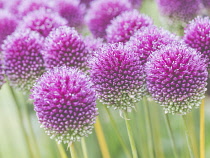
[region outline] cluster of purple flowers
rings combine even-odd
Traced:
[[[125,111],[131,111],[144,96],[150,96],[161,105],[166,113],[179,114],[183,115],[191,111],[192,107],[198,107],[205,93],[208,75],[207,68],[209,68],[210,54],[209,42],[210,28],[210,19],[199,17],[194,20],[186,27],[183,39],[166,30],[154,26],[151,18],[135,9],[140,7],[141,1],[137,0],[84,0],[80,1],[54,0],[50,1],[22,0],[13,1],[18,7],[12,11],[13,4],[3,3],[0,19],[0,35],[2,55],[2,61],[0,61],[0,83],[3,84],[5,75],[11,85],[25,91],[31,90],[31,97],[34,101],[34,107],[39,121],[47,134],[59,142],[70,143],[78,140],[82,137],[91,133],[97,115],[96,98],[108,107]],[[197,14],[197,1],[190,10],[181,10],[187,7],[180,2],[170,2],[168,7],[163,0],[159,0],[158,4],[166,15],[179,18],[185,15],[187,20]],[[171,4],[182,9],[177,12],[170,8]],[[91,35],[84,37],[79,32],[88,32],[88,28]]]

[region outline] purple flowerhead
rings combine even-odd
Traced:
[[[41,76],[44,71],[44,63],[43,58],[41,54],[41,51],[43,47],[43,38],[37,33],[26,29],[21,32],[17,31],[12,34],[13,35],[8,36],[3,45],[2,44],[3,62],[5,73],[11,85],[20,89],[20,90],[27,91],[31,88],[33,84],[37,77]]]
[[[208,74],[205,62],[201,59],[201,55],[195,50],[189,47],[182,45],[173,44],[165,47],[155,52],[151,55],[149,60],[146,64],[146,78],[147,88],[153,99],[161,105],[166,113],[179,114],[184,115],[189,112],[195,107],[199,107],[201,100],[205,97],[204,94],[206,89]]]
[[[42,9],[35,11],[31,12],[26,16],[23,19],[22,23],[20,27],[20,29],[24,29],[28,28],[39,33],[43,36],[45,37],[48,36],[49,32],[54,28],[56,28],[60,26],[63,26],[67,24],[67,21],[63,18],[58,15],[58,14],[48,10],[44,9]]]
[[[161,13],[164,15],[176,20],[179,20],[186,21],[190,20],[197,15],[200,10],[201,0],[156,0]]]
[[[90,7],[87,13],[86,17],[86,21],[89,28],[92,33],[95,37],[105,38],[106,34],[106,31],[105,31],[107,27],[111,22],[112,19],[117,16],[121,13],[123,12],[131,9],[131,4],[126,0],[105,0],[107,1],[101,0],[97,0],[92,2]]]
[[[107,27],[106,31],[107,37],[106,35],[107,42],[111,43],[124,42],[128,41],[133,34],[138,30],[141,29],[143,30],[145,26],[146,27],[152,25],[152,19],[146,15],[142,14],[141,14],[136,10],[131,10],[133,11],[128,11],[124,12],[112,20],[110,25]]]
[[[131,48],[122,45],[122,43],[117,43],[119,44],[106,45],[101,48],[97,53],[90,63],[90,75],[98,96],[99,100],[109,107],[114,107],[114,109],[124,110],[129,111],[134,107],[135,102],[139,101],[142,97],[144,95],[145,89],[144,79],[143,68],[137,54],[135,54]]]
[[[85,75],[81,72],[79,70],[65,67],[57,67],[43,74],[43,76],[39,78],[32,90],[31,98],[34,100],[34,110],[36,111],[38,119],[41,124],[41,127],[45,129],[46,133],[51,137],[49,138],[53,138],[60,143],[69,143],[80,140],[81,137],[91,134],[96,117],[98,114],[96,106],[96,97],[95,92],[90,81],[89,77]]]
[[[82,5],[79,4],[81,3],[77,0],[72,1],[66,0],[58,0],[56,3],[56,9],[60,15],[68,21],[68,25],[72,27],[78,27],[82,26],[84,19],[85,7]]]
[[[158,28],[154,26],[151,26],[146,28],[142,31],[143,30],[138,30],[130,39],[126,44],[128,46],[134,49],[137,54],[139,55],[140,60],[144,65],[147,61],[147,59],[151,53],[155,51],[160,49],[162,47],[170,44],[174,42],[178,42],[179,40],[178,36],[176,36],[168,31],[161,28]]]
[[[82,38],[81,37],[75,29],[67,26],[62,26],[50,32],[49,36],[46,38],[45,43],[45,48],[43,52],[43,54],[45,62],[47,68],[51,68],[59,66],[64,66],[81,68],[82,69],[86,67],[87,55],[88,57],[89,53]]]
[[[18,7],[18,13],[20,17],[21,18],[25,16],[29,13],[37,10],[44,9],[49,9],[49,10],[53,9],[53,3],[51,1],[43,0],[25,0],[27,1],[22,1]]]
[[[207,64],[208,64],[208,68],[210,68],[210,18],[208,17],[203,17],[205,18],[199,17],[196,18],[190,22],[190,23],[185,29],[184,36],[183,38],[186,44],[191,47],[195,49],[201,53],[206,60]]]
[[[90,4],[90,3],[95,0],[80,0],[80,3],[83,4],[85,4],[88,8]]]
[[[132,5],[136,8],[140,8],[142,1],[143,0],[129,0]]]
[[[14,32],[18,24],[18,22],[16,18],[11,14],[7,11],[5,10],[1,10],[0,13],[0,45],[2,44],[4,39],[6,39],[7,36]]]

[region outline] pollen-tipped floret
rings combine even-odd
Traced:
[[[107,1],[101,0],[97,0],[93,2],[92,1],[90,8],[87,13],[86,20],[88,26],[90,30],[95,37],[105,38],[106,32],[105,30],[110,23],[113,18],[117,16],[124,11],[132,9],[131,8],[131,4],[126,0],[105,0]]]
[[[86,65],[87,57],[89,53],[82,38],[81,37],[75,29],[67,26],[62,26],[55,29],[53,30],[46,39],[45,42],[45,47],[43,53],[44,58],[45,62],[47,68],[52,68],[56,66],[60,66],[77,67],[83,69]]]
[[[179,38],[173,34],[168,31],[161,28],[158,28],[154,26],[151,26],[146,28],[142,31],[140,30],[136,32],[126,44],[127,46],[132,47],[139,56],[140,59],[143,65],[144,64],[147,62],[147,59],[151,53],[155,51],[160,49],[161,47],[165,46],[174,42],[178,42]]]
[[[69,68],[63,67],[58,67],[60,68],[55,68],[43,74],[42,78],[39,78],[37,82],[32,89],[32,93],[31,97],[34,101],[34,108],[37,114],[38,119],[41,124],[41,127],[43,127],[48,135],[53,138],[60,143],[69,143],[80,140],[81,137],[86,136],[92,132],[93,125],[98,114],[96,106],[96,97],[95,92],[90,81],[89,77],[85,75],[81,72],[76,69]]]
[[[11,35],[7,37],[7,38],[2,46],[3,60],[3,62],[5,73],[11,85],[20,89],[20,90],[27,91],[30,89],[37,77],[41,76],[44,71],[44,62],[41,53],[41,51],[43,47],[43,38],[39,36],[39,34],[35,32],[33,32],[27,29],[21,32],[15,32]]]
[[[148,90],[155,101],[159,103],[164,109],[165,113],[179,114],[184,115],[189,112],[195,107],[199,107],[201,100],[205,97],[204,94],[206,89],[208,74],[205,62],[201,59],[201,55],[195,50],[191,48],[184,45],[170,45],[163,48],[155,52],[150,56],[149,60],[146,64],[146,81]]]
[[[97,93],[99,100],[109,107],[113,107],[117,109],[130,111],[134,106],[135,102],[140,100],[144,94],[145,90],[144,81],[143,68],[137,54],[134,53],[133,50],[127,47],[122,44],[114,44],[108,45],[102,47],[97,53],[90,63],[90,75]]]
[[[49,10],[44,9],[40,9],[29,13],[28,15],[24,17],[22,23],[19,28],[20,29],[26,29],[26,28],[30,29],[39,33],[43,36],[45,37],[48,36],[49,32],[54,28],[56,28],[60,26],[63,26],[67,24],[67,21],[63,18],[58,15],[58,14],[53,12]]]
[[[83,23],[83,19],[84,21],[83,17],[85,12],[85,7],[82,5],[79,4],[81,3],[77,0],[72,1],[64,0],[60,0],[58,1],[57,1],[56,5],[56,9],[60,15],[68,21],[68,25],[72,27],[80,27]]]
[[[4,39],[6,39],[7,36],[14,32],[18,24],[18,22],[16,18],[11,14],[5,10],[1,10],[0,13],[0,45],[2,44]]]
[[[191,21],[189,25],[185,28],[184,36],[183,38],[186,44],[200,52],[206,60],[207,64],[208,64],[208,68],[210,68],[210,21],[209,17],[203,17],[205,18],[199,17],[197,17],[197,18]]]
[[[156,0],[161,13],[164,15],[176,20],[180,20],[187,21],[191,19],[198,14],[199,10],[200,10],[201,0]]]
[[[146,15],[142,14],[141,14],[136,10],[131,10],[133,11],[128,11],[124,12],[112,20],[110,25],[107,27],[106,31],[107,37],[106,35],[107,42],[111,43],[124,42],[128,41],[130,38],[137,30],[142,29],[145,27],[152,25],[152,19]]]

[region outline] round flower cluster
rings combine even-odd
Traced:
[[[106,31],[107,37],[106,35],[107,42],[111,43],[124,42],[128,41],[130,38],[137,30],[142,29],[145,27],[152,25],[152,19],[146,15],[142,14],[141,14],[136,10],[131,10],[133,11],[128,11],[124,12],[112,20],[110,25],[107,27]]]
[[[90,30],[95,37],[105,38],[106,34],[106,31],[105,31],[107,27],[111,22],[112,19],[117,16],[124,11],[132,9],[131,8],[131,4],[126,0],[105,0],[107,1],[101,0],[97,0],[92,2],[90,8],[87,13],[86,18],[86,22]]]
[[[204,96],[206,89],[208,74],[205,62],[201,59],[201,55],[199,54],[193,49],[183,45],[172,44],[172,45],[164,47],[161,49],[155,52],[151,55],[149,60],[146,64],[146,69],[145,67],[146,75],[146,81],[148,90],[152,96],[154,100],[158,102],[164,109],[165,113],[179,114],[184,115],[192,110],[193,107],[199,107],[201,100],[206,96]]]
[[[45,60],[45,64],[47,68],[51,68],[59,66],[77,67],[83,69],[86,65],[87,57],[89,53],[85,46],[85,44],[83,40],[75,29],[67,26],[62,26],[55,29],[53,30],[46,39],[45,42],[45,47],[43,53],[44,58]]]
[[[68,25],[72,27],[80,27],[83,23],[83,16],[85,12],[85,7],[81,5],[79,1],[60,0],[58,2],[57,0],[56,6],[55,4],[58,13],[64,18],[68,21]]]
[[[90,81],[88,77],[78,70],[64,67],[59,67],[51,70],[45,73],[37,82],[33,88],[31,97],[34,101],[35,110],[37,114],[38,119],[41,124],[41,127],[45,128],[46,133],[60,143],[69,143],[80,140],[81,137],[86,136],[92,132],[93,125],[98,114],[96,106],[96,98],[95,91],[92,87],[92,83]]]
[[[137,54],[136,54],[128,47],[124,46],[121,44],[114,44],[110,45],[103,46],[99,51],[98,49],[96,56],[91,60],[90,65],[91,70],[90,71],[90,75],[100,101],[107,105],[109,107],[113,107],[117,109],[130,111],[134,106],[135,102],[139,101],[142,97],[144,95],[145,89],[144,79],[143,68]]]
[[[51,3],[49,1],[45,0],[25,0],[27,1],[22,1],[18,7],[18,9],[17,10],[20,17],[21,18],[27,15],[27,14],[36,10],[43,9],[41,8],[45,9],[49,9],[49,10],[53,9],[53,7]]]
[[[11,85],[20,89],[24,91],[28,91],[32,86],[37,77],[40,77],[44,71],[44,62],[41,53],[41,51],[43,47],[43,38],[39,36],[40,35],[35,32],[33,32],[27,29],[21,32],[18,31],[7,37],[7,38],[2,46],[3,60],[3,62],[5,73]]]
[[[6,39],[7,36],[14,32],[18,24],[18,21],[17,20],[12,14],[5,10],[1,10],[0,13],[0,44],[2,44],[4,39]]]
[[[200,52],[203,56],[203,58],[205,58],[208,65],[208,68],[210,68],[210,18],[208,17],[203,17],[205,18],[199,17],[196,18],[190,22],[190,23],[185,29],[184,36],[183,38],[186,44]]]
[[[24,17],[22,22],[19,28],[19,29],[23,30],[27,28],[37,32],[41,34],[41,35],[45,37],[48,36],[49,32],[54,28],[56,28],[60,26],[63,26],[67,24],[67,21],[58,15],[58,13],[55,13],[51,11],[45,9],[42,9],[38,10],[31,12]]]
[[[178,44],[179,38],[180,37],[176,36],[168,31],[154,26],[151,26],[146,28],[142,31],[142,30],[137,31],[126,44],[126,45],[130,47],[139,55],[140,60],[144,65],[147,61],[147,59],[151,53],[155,51],[160,49],[162,47],[170,44],[174,42],[177,42]]]
[[[201,2],[200,0],[156,0],[158,4],[158,6],[162,14],[162,15],[167,16],[176,20],[180,20],[187,21],[191,19],[197,15],[200,10]]]

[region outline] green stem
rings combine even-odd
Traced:
[[[61,158],[68,158],[66,153],[64,149],[62,144],[60,144],[56,143],[60,154]]]
[[[174,139],[172,130],[169,118],[168,114],[163,115],[165,116],[166,125],[168,132],[170,138],[173,151],[174,157],[177,158],[178,158],[177,152],[176,149],[175,140]]]
[[[184,115],[182,116],[183,120],[185,129],[185,131],[187,142],[188,148],[190,156],[190,158],[194,158],[193,150],[191,149],[193,149],[192,144],[190,138],[189,131],[187,127],[187,119],[186,115]]]
[[[146,128],[148,135],[148,144],[149,156],[150,158],[154,158],[153,148],[152,135],[151,122],[149,112],[149,107],[148,107],[149,105],[147,103],[147,98],[145,97],[143,98],[143,102],[145,113],[145,115],[146,119],[145,117],[146,125],[147,125]]]
[[[205,158],[205,110],[204,112],[205,105],[204,100],[203,98],[200,108],[200,158]]]
[[[108,114],[111,121],[111,123],[119,140],[123,148],[125,153],[128,158],[131,158],[131,155],[126,145],[125,144],[125,143],[121,135],[120,134],[119,130],[118,129],[115,121],[113,117],[108,108],[105,108]]]
[[[30,157],[31,158],[35,157],[33,155],[33,153],[31,147],[31,146],[28,135],[27,135],[24,125],[21,112],[20,107],[18,104],[18,99],[17,99],[12,87],[9,85],[9,89],[12,96],[16,105],[17,109],[17,114],[19,118],[20,125],[23,131],[22,131],[26,144],[26,145],[28,149],[28,153]]]
[[[132,130],[131,132],[131,128],[128,118],[127,120],[128,116],[127,118],[127,114],[128,113],[124,112],[125,121],[128,135],[131,147],[133,158],[138,158],[137,152],[135,144],[133,137]]]
[[[35,150],[36,155],[37,153],[36,158],[40,157],[41,158],[40,150],[39,150],[35,135],[34,131],[32,127],[31,121],[29,113],[29,109],[28,106],[30,105],[27,105],[26,100],[27,99],[22,96],[24,104],[23,106],[25,107],[24,109],[25,111],[27,123],[28,125],[29,133],[31,133],[31,138],[33,139],[31,139],[33,143],[33,147]]]
[[[81,140],[82,149],[83,153],[83,157],[86,158],[88,158],[87,147],[86,146],[85,139],[83,137]]]
[[[70,151],[71,157],[72,158],[77,158],[76,152],[75,149],[74,143],[73,143],[69,144]]]

